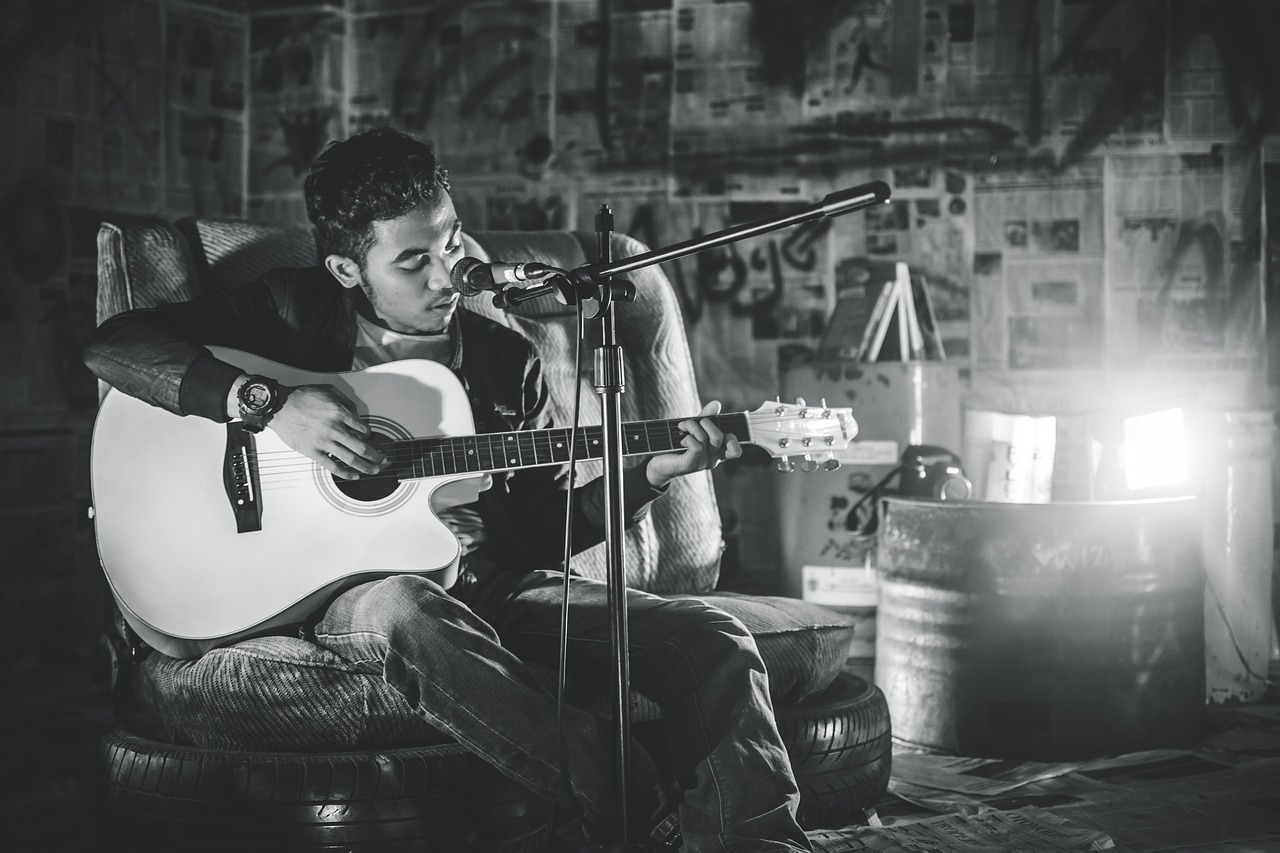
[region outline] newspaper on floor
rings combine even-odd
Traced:
[[[1265,759],[1234,765],[1220,764],[1190,752],[1167,752],[1137,754],[1084,764],[1081,771],[1028,783],[1004,795],[977,800],[970,795],[909,785],[893,793],[918,805],[958,816],[986,815],[991,812],[1030,808],[1045,809],[1080,826],[1109,834],[1119,849],[1131,853],[1164,853],[1212,849],[1213,845],[1243,845],[1242,850],[1280,851],[1280,759]]]
[[[890,792],[916,803],[915,796],[926,796],[920,789],[933,789],[966,795],[974,805],[981,799],[1003,795],[1029,783],[1057,777],[1073,772],[1084,772],[1189,760],[1212,761],[1220,765],[1232,763],[1215,755],[1200,757],[1188,750],[1152,750],[1105,758],[1070,762],[1041,762],[961,757],[915,753],[895,753],[893,757],[893,777],[890,784]],[[942,802],[964,802],[960,799],[935,795]]]
[[[897,795],[896,786],[914,786],[954,792],[977,798],[996,796],[1031,782],[1064,774],[1079,768],[1079,763],[1049,763],[946,756],[908,753],[894,753],[891,791]]]
[[[992,811],[972,816],[948,815],[879,828],[863,827],[807,833],[816,853],[935,853],[941,849],[951,853],[1006,853],[1011,850],[1036,851],[1040,853],[1089,853],[1114,849],[1115,843],[1107,833],[1091,829],[1038,808],[1029,807],[1010,811]]]

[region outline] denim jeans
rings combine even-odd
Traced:
[[[564,807],[580,806],[588,821],[607,827],[611,817],[613,735],[610,723],[567,703],[562,718],[571,796],[561,776],[556,739],[556,697],[549,673],[557,668],[563,574],[542,570],[523,577],[512,591],[486,597],[483,583],[459,600],[428,579],[407,575],[362,584],[338,596],[315,627],[316,642],[384,679],[422,716],[508,775]],[[642,823],[656,810],[658,787],[671,779],[681,788],[680,815],[685,851],[810,851],[810,845],[793,817],[800,797],[772,713],[765,670],[752,637],[737,619],[698,600],[674,600],[628,591],[631,687],[660,706],[663,741],[653,757],[633,744],[628,811]],[[606,586],[574,576],[570,589],[568,678],[604,692],[613,673]]]

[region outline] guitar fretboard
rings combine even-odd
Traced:
[[[570,456],[570,428],[423,438],[395,442],[387,451],[394,464],[386,471],[402,479],[422,478],[468,472],[489,472],[568,463]],[[682,440],[686,434],[677,425],[688,418],[624,423],[622,431],[625,456],[647,455],[683,450]],[[576,460],[603,458],[603,427],[588,426],[577,430]],[[711,415],[710,420],[725,433],[734,433],[742,442],[748,439],[748,422],[746,413]]]

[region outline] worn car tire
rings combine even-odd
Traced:
[[[101,741],[107,828],[116,843],[108,849],[208,851],[343,851],[349,853],[480,850],[501,853],[540,850],[550,835],[553,805],[506,778],[472,753],[457,745],[331,753],[240,752],[179,747],[116,730]]]
[[[852,673],[842,672],[823,693],[802,703],[780,706],[776,710],[778,728],[788,752],[801,794],[797,820],[804,829],[835,828],[862,821],[864,810],[873,806],[886,793],[891,769],[891,726],[888,708],[884,695],[878,688]]]

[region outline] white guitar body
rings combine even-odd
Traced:
[[[260,471],[261,530],[239,533],[224,479],[227,426],[196,417],[179,417],[112,389],[103,401],[93,434],[92,490],[99,555],[113,594],[130,626],[150,645],[171,657],[195,657],[212,647],[298,621],[340,588],[395,573],[427,573],[447,588],[456,576],[460,547],[453,533],[434,514],[432,509],[473,500],[478,491],[476,473],[400,481],[387,496],[365,502],[346,496],[320,465],[289,449],[268,429],[254,436]],[[444,365],[424,360],[399,361],[348,373],[311,373],[233,350],[210,348],[216,356],[251,373],[272,377],[286,385],[328,384],[353,399],[372,430],[391,439],[475,434],[470,407],[460,382]]]

